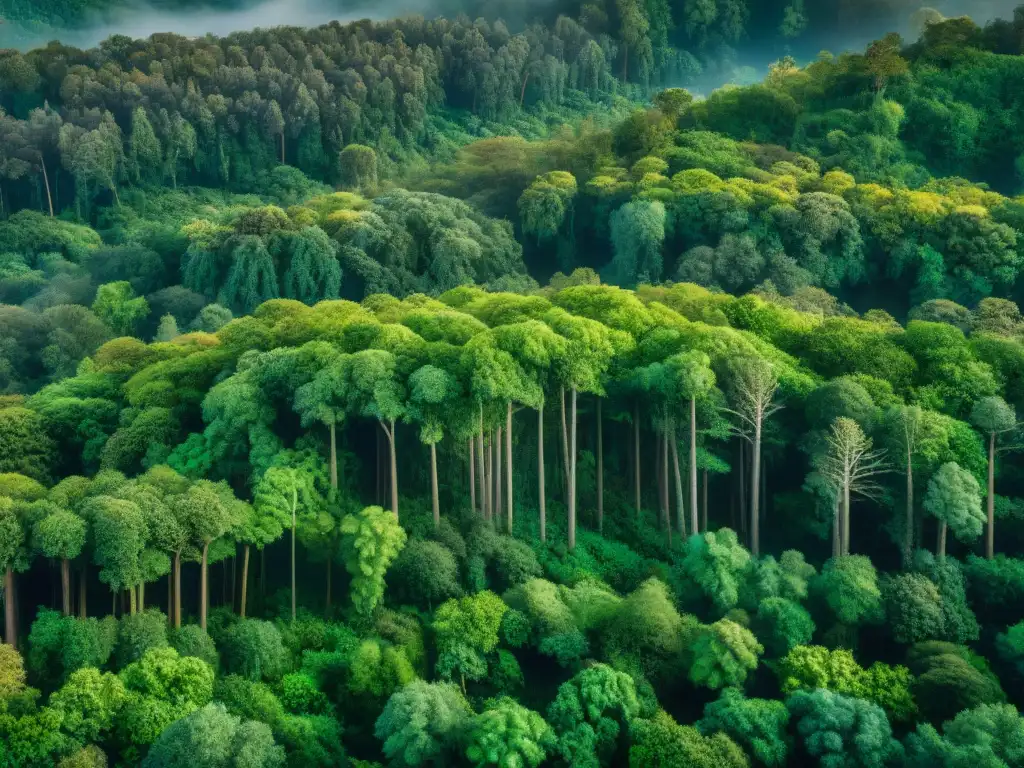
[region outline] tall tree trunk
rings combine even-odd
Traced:
[[[696,437],[696,405],[695,398],[690,398],[690,423],[689,436],[690,440],[689,463],[691,530],[696,533],[701,530],[698,524],[698,508],[697,504],[698,496]]]
[[[568,546],[570,551],[574,551],[576,535],[576,468],[577,438],[577,389],[574,385],[571,389],[571,413],[570,418],[571,422],[570,443],[570,474],[569,483],[570,487],[569,500],[568,529]]]
[[[760,481],[761,437],[762,424],[760,414],[756,420],[752,460],[751,481],[751,554],[755,557],[759,556],[760,546],[759,535]]]
[[[174,553],[173,565],[174,593],[174,625],[175,629],[179,629],[181,625],[181,553],[178,551]]]
[[[243,558],[241,584],[240,607],[240,617],[244,619],[246,617],[248,584],[248,575],[250,552],[250,544],[246,542],[243,546]]]
[[[527,71],[523,79],[522,84],[519,105],[521,109],[523,106],[525,96],[525,92],[529,78],[529,72]]]
[[[538,407],[538,492],[539,514],[539,526],[540,538],[542,542],[546,542],[546,504],[544,450],[544,423],[543,419],[544,409],[543,399]]]
[[[636,512],[639,514],[641,510],[641,490],[640,486],[641,478],[641,457],[639,413],[639,403],[634,403],[634,410],[633,424],[634,428],[634,480],[635,502]]]
[[[376,493],[375,499],[378,506],[383,506],[383,475],[384,471],[383,466],[383,454],[381,438],[383,430],[377,430],[376,433]]]
[[[563,491],[567,497],[569,493],[570,461],[568,428],[566,414],[565,389],[563,385],[560,389],[561,438],[561,442],[563,455]]]
[[[513,504],[513,468],[512,445],[512,405],[510,401],[507,406],[505,437],[506,469],[507,521],[507,532],[510,536],[513,532],[513,517],[514,513]]]
[[[436,445],[432,442],[430,446],[431,472],[431,485],[432,507],[435,529],[439,529],[440,521],[438,483],[436,453]]]
[[[474,514],[477,512],[476,491],[475,451],[475,438],[471,436],[468,440],[469,460],[469,481],[470,489],[471,509]]]
[[[702,472],[703,478],[702,495],[701,518],[701,530],[708,531],[708,470],[704,469]]]
[[[673,427],[670,438],[677,511],[677,521],[678,531],[681,537],[686,537],[686,525],[685,516],[684,495],[678,453],[678,446],[676,438],[675,428]]]
[[[662,454],[663,436],[660,432],[656,432],[655,452],[653,458],[655,486],[657,502],[657,512],[659,525],[664,529],[666,517],[665,506],[665,500],[663,492],[662,479]]]
[[[905,524],[905,533],[903,549],[903,568],[910,569],[912,561],[914,538],[914,490],[911,452],[908,449],[906,459],[906,501]]]
[[[207,631],[208,593],[208,543],[204,542],[202,549],[201,563],[200,594],[200,626],[203,631]],[[180,614],[177,620],[180,621]]]
[[[61,565],[62,589],[62,607],[64,616],[71,616],[71,585],[70,562],[67,558],[63,558]]]
[[[293,623],[296,619],[297,587],[296,574],[296,545],[297,523],[297,488],[293,483],[292,494],[292,509],[291,544],[291,619]]]
[[[286,161],[285,158],[285,135],[283,131],[280,135],[281,159],[281,164],[284,165]]]
[[[938,529],[937,554],[938,559],[940,562],[944,561],[946,554],[947,524],[945,521],[940,521]]]
[[[137,612],[137,595],[135,586],[131,586],[128,588],[129,610],[129,615],[134,616]]]
[[[844,478],[843,497],[842,503],[843,507],[842,514],[843,520],[842,543],[842,555],[850,555],[850,530],[851,526],[850,491],[850,482],[849,477]]]
[[[397,482],[397,455],[396,440],[397,436],[395,432],[396,426],[395,419],[390,421],[389,445],[390,449],[390,477],[391,501],[392,511],[397,521],[399,517],[398,487]]]
[[[54,218],[54,206],[51,194],[47,171],[45,161],[40,154],[40,164],[44,181],[44,185],[46,190],[50,218]]]
[[[596,405],[597,437],[596,435],[597,447],[596,467],[597,473],[596,481],[597,489],[597,513],[598,533],[603,534],[604,501],[603,476],[603,435],[602,398],[598,396]]]
[[[747,511],[748,507],[747,502],[746,463],[747,444],[745,440],[739,440],[739,479],[738,490],[740,511],[739,515],[741,532],[746,533],[748,516]]]
[[[336,425],[333,421],[329,426],[330,430],[330,480],[331,488],[335,490],[338,488],[338,475],[337,458],[336,435]]]
[[[173,628],[174,615],[173,604],[174,606],[173,593],[173,565],[171,570],[167,575],[167,612],[166,610],[168,629]]]
[[[145,609],[145,583],[144,581],[139,584],[137,588],[138,592],[138,611],[142,613]]]
[[[83,619],[87,617],[87,584],[88,566],[86,561],[81,564],[78,588],[79,590],[78,610],[79,618]]]
[[[478,462],[479,467],[480,497],[480,508],[482,516],[487,520],[488,514],[488,502],[486,489],[487,485],[487,477],[484,453],[484,437],[482,407],[481,404],[480,413],[480,429],[477,439]]]
[[[989,438],[988,464],[987,507],[986,553],[986,557],[991,560],[994,556],[994,470],[995,448],[995,433],[991,432]]]
[[[14,594],[15,589],[14,574],[12,566],[5,569],[4,584],[5,624],[5,642],[12,646],[17,646],[17,633]]]
[[[484,442],[484,449],[486,466],[483,475],[484,482],[485,506],[485,520],[490,521],[493,515],[493,488],[492,484],[493,462],[493,449],[489,436]]]
[[[663,434],[661,456],[661,480],[664,515],[663,521],[669,546],[671,546],[672,540],[671,505],[669,490],[669,431],[667,409],[666,410]]]
[[[502,517],[505,513],[505,505],[503,494],[505,489],[502,485],[502,476],[504,459],[502,455],[504,451],[502,443],[502,428],[500,426],[495,432],[495,526],[501,531],[502,525]]]
[[[832,543],[832,557],[837,559],[841,554],[841,540],[840,542],[841,515],[840,511],[841,503],[839,494],[837,492],[833,505]]]

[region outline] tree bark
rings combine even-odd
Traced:
[[[696,533],[700,531],[698,523],[698,502],[696,439],[696,403],[695,398],[690,398],[690,427],[689,431],[690,445],[689,467],[690,483],[691,530]]]
[[[937,557],[940,562],[944,561],[946,554],[947,524],[944,520],[939,522],[937,549]]]
[[[477,512],[476,495],[476,484],[475,459],[475,441],[474,437],[470,437],[468,441],[469,457],[469,480],[470,490],[471,510],[474,514]]]
[[[376,474],[376,494],[375,498],[378,506],[383,506],[383,465],[382,452],[381,435],[383,430],[376,431],[376,450],[375,454]]]
[[[168,628],[173,628],[174,613],[173,608],[173,565],[172,570],[167,575],[167,620]]]
[[[87,617],[87,581],[88,567],[86,562],[82,562],[79,579],[79,593],[78,610],[79,618],[83,619]]]
[[[561,442],[563,455],[563,489],[567,497],[569,492],[570,460],[568,430],[566,414],[565,393],[565,389],[563,385],[560,389],[561,438]]]
[[[986,557],[993,560],[994,554],[994,470],[995,448],[995,432],[991,432],[989,438],[987,489],[987,519],[986,542]]]
[[[850,554],[850,530],[851,526],[850,493],[850,481],[848,477],[844,479],[843,496],[843,510],[842,553],[844,556]]]
[[[487,520],[488,514],[488,502],[486,489],[487,485],[487,477],[485,460],[484,455],[484,438],[482,408],[481,405],[480,414],[480,429],[477,439],[477,445],[479,472],[480,510],[483,517]]]
[[[571,399],[570,466],[570,474],[569,483],[570,487],[569,500],[568,531],[568,546],[570,551],[574,551],[576,535],[576,464],[577,442],[577,389],[574,385],[571,389]]]
[[[40,154],[40,164],[44,181],[44,185],[46,190],[50,218],[54,218],[54,206],[51,194],[47,171],[45,161]]]
[[[493,492],[492,483],[493,461],[493,451],[489,437],[484,443],[484,448],[486,465],[483,477],[484,481],[485,507],[485,520],[490,521],[493,515]]]
[[[496,431],[494,440],[495,446],[495,517],[494,521],[497,529],[500,530],[504,513],[503,486],[503,429],[499,426]]]
[[[240,602],[240,617],[244,619],[246,617],[248,584],[248,575],[250,552],[250,545],[246,542],[243,546],[243,557]]]
[[[5,642],[12,646],[17,646],[17,634],[14,595],[15,588],[13,568],[9,567],[5,569],[4,584],[5,624]]]
[[[641,461],[640,438],[639,411],[639,403],[634,404],[634,416],[633,420],[634,430],[634,476],[635,506],[638,516],[641,510],[641,491],[640,487],[641,477]]]
[[[440,528],[440,521],[438,483],[436,453],[436,445],[432,442],[430,446],[431,474],[431,485],[432,507],[435,530]]]
[[[839,495],[837,492],[833,507],[832,542],[832,557],[837,559],[841,554],[840,529],[841,524],[840,515],[840,508],[841,504]]]
[[[297,522],[297,488],[293,483],[292,494],[292,518],[291,541],[291,619],[294,624],[296,617],[297,588],[296,577],[296,544]]]
[[[756,420],[752,459],[751,482],[751,553],[754,557],[758,557],[760,548],[759,533],[760,481],[760,460],[762,424],[760,414]]]
[[[908,450],[906,458],[906,502],[905,525],[905,534],[903,552],[903,565],[905,569],[910,569],[912,560],[914,539],[914,490],[912,464],[912,454]]]
[[[145,610],[145,582],[141,582],[137,587],[138,593],[138,611],[141,612]]]
[[[603,437],[602,398],[598,397],[596,408],[597,434],[597,454],[596,461],[597,476],[596,480],[597,490],[597,514],[598,532],[603,535],[603,519],[604,515],[603,492]]]
[[[391,501],[392,511],[397,521],[399,517],[398,487],[397,484],[397,461],[396,436],[395,431],[396,425],[394,420],[390,420],[389,442],[390,450],[390,479]]]
[[[179,629],[181,625],[181,556],[180,551],[174,553],[173,565],[174,593],[174,625],[175,629]]]
[[[678,531],[681,537],[685,538],[686,534],[685,508],[684,503],[684,495],[678,453],[678,448],[674,426],[670,438],[674,480],[677,510],[677,521]]]
[[[524,102],[525,92],[529,78],[529,72],[527,71],[523,79],[521,90],[519,106],[522,108]]]
[[[70,562],[67,558],[63,558],[61,566],[62,588],[62,607],[64,616],[71,616],[71,591]]]
[[[201,564],[200,605],[200,626],[203,631],[207,631],[208,593],[208,543],[204,542],[202,550]],[[180,621],[180,615],[177,620]]]
[[[539,528],[540,538],[542,542],[546,542],[546,513],[544,449],[544,423],[543,419],[544,405],[542,400],[538,409],[538,492],[539,514]]]
[[[667,409],[666,410],[664,432],[662,442],[661,463],[662,492],[664,511],[664,526],[666,533],[669,546],[671,546],[672,540],[671,507],[669,488],[669,431]]]
[[[512,536],[513,530],[514,517],[513,500],[513,468],[512,445],[512,405],[509,401],[507,408],[505,436],[506,470],[507,520],[507,533]]]
[[[337,449],[336,448],[336,424],[332,422],[329,426],[330,430],[330,480],[331,488],[336,490],[338,486]]]
[[[740,511],[739,515],[741,532],[746,533],[747,525],[747,508],[746,460],[747,446],[745,440],[739,440],[739,479],[738,490]]]

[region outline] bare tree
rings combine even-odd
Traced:
[[[883,489],[875,478],[891,470],[885,459],[885,450],[873,448],[872,441],[854,420],[844,417],[837,417],[833,423],[826,439],[827,447],[817,466],[818,471],[839,491],[840,515],[840,550],[842,555],[850,554],[850,501],[852,493],[867,498],[877,498]]]
[[[733,416],[732,431],[749,442],[752,447],[752,466],[750,474],[750,493],[751,551],[754,556],[759,556],[759,530],[761,451],[764,422],[784,406],[774,401],[779,385],[777,375],[769,362],[760,357],[743,357],[733,361],[730,367],[729,382],[731,407],[725,408],[725,412]]]
[[[914,542],[914,485],[913,462],[924,426],[924,414],[919,406],[894,406],[887,415],[893,448],[898,448],[905,466],[906,496],[905,530],[902,555],[904,568],[910,568]]]

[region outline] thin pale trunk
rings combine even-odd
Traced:
[[[571,411],[570,418],[571,422],[570,443],[570,472],[569,485],[570,483],[568,526],[568,546],[570,551],[574,551],[576,535],[576,464],[577,442],[577,390],[574,385],[571,389]]]
[[[598,396],[596,410],[597,432],[597,455],[596,459],[597,467],[597,476],[596,480],[597,490],[597,514],[598,532],[603,534],[603,519],[604,515],[603,492],[603,436],[602,399]]]
[[[561,440],[563,455],[563,489],[567,496],[569,492],[570,462],[568,429],[566,416],[565,389],[563,385],[560,389]]]
[[[701,518],[701,530],[706,531],[708,530],[708,485],[709,483],[708,470],[704,469],[702,472],[702,495]]]
[[[174,589],[173,587],[174,597],[174,625],[175,629],[180,628],[181,624],[181,558],[180,551],[174,553],[173,569]]]
[[[689,433],[690,450],[689,463],[691,530],[695,533],[699,532],[697,499],[698,492],[696,438],[696,403],[695,398],[690,398],[690,426]]]
[[[128,588],[129,598],[129,614],[134,616],[137,612],[137,597],[136,588],[133,586]]]
[[[436,445],[431,442],[430,447],[431,473],[431,485],[432,507],[435,529],[439,529],[440,524],[439,498],[436,453]]]
[[[381,438],[382,430],[376,431],[376,452],[375,456],[376,460],[376,502],[378,506],[383,506],[383,470],[382,449]]]
[[[484,439],[483,426],[482,407],[481,405],[480,418],[480,430],[476,440],[477,444],[477,456],[479,468],[479,472],[480,510],[483,517],[487,520],[488,512],[488,502],[486,488],[486,468],[484,454]]]
[[[50,217],[54,218],[54,206],[51,194],[47,171],[45,162],[40,156],[40,163],[46,191]]]
[[[678,531],[681,537],[686,537],[686,529],[684,499],[684,495],[678,453],[678,447],[676,437],[675,428],[673,427],[670,438],[674,481],[677,511],[677,521]]]
[[[521,90],[519,106],[522,108],[524,101],[525,96],[525,92],[529,78],[529,72],[527,72],[523,80]]]
[[[493,515],[493,487],[492,483],[493,463],[493,448],[489,436],[484,442],[486,465],[484,474],[485,494],[485,520],[490,521]]]
[[[543,423],[544,406],[542,400],[538,410],[538,491],[539,513],[539,526],[540,538],[542,542],[546,542],[546,505],[544,453],[544,421]]]
[[[760,415],[756,421],[752,460],[751,481],[751,554],[755,557],[759,557],[759,533],[760,479],[761,423]]]
[[[641,461],[639,413],[639,403],[634,404],[634,416],[633,420],[634,430],[634,478],[635,504],[636,512],[639,514],[641,510],[641,491],[640,487],[641,477]]]
[[[946,521],[940,521],[938,531],[937,552],[937,556],[940,562],[945,560],[946,552],[947,526]]]
[[[16,620],[14,604],[14,594],[15,588],[13,568],[9,567],[5,568],[4,585],[5,623],[5,642],[12,646],[17,646],[17,639]]]
[[[292,493],[292,514],[291,537],[291,619],[294,624],[296,617],[297,588],[296,577],[296,544],[297,522],[297,489],[293,484]]]
[[[475,439],[471,436],[468,440],[469,470],[469,480],[471,504],[471,509],[474,514],[477,512],[476,495],[476,491],[475,452]]]
[[[654,467],[655,487],[657,496],[658,508],[658,518],[659,524],[663,529],[665,526],[666,515],[662,479],[662,446],[664,442],[662,433],[658,432],[656,438],[655,452],[653,457]]]
[[[666,531],[668,543],[671,547],[672,539],[671,510],[671,504],[669,490],[669,432],[667,412],[666,410],[664,433],[662,443],[661,469],[662,483],[662,491],[664,511],[664,527]]]
[[[338,486],[337,451],[336,444],[336,424],[332,422],[329,426],[330,430],[330,480],[331,488],[336,490]]]
[[[987,500],[986,558],[991,559],[994,557],[994,470],[995,448],[995,433],[991,432],[989,442]]]
[[[495,511],[495,525],[500,530],[504,513],[503,482],[503,429],[499,426],[496,431],[495,436],[495,496],[496,500]]]
[[[83,562],[81,567],[79,579],[79,593],[78,608],[79,618],[83,619],[87,617],[87,601],[86,597],[87,591],[87,578],[88,568],[87,563]]]
[[[240,617],[244,619],[246,617],[248,584],[248,573],[250,553],[250,545],[246,542],[243,546],[243,558],[241,582],[240,609]]]
[[[903,565],[906,570],[911,568],[914,538],[914,492],[912,462],[912,454],[908,450],[906,458],[906,501],[905,524],[905,534],[903,552]]]
[[[505,437],[506,472],[507,532],[510,536],[513,532],[514,515],[513,502],[513,468],[512,445],[512,406],[510,401],[507,406]]]
[[[395,431],[396,425],[394,420],[390,420],[390,427],[389,441],[390,449],[390,474],[391,504],[393,513],[397,521],[399,515],[398,493],[397,476],[397,459],[396,436]]]
[[[832,557],[837,559],[841,554],[840,529],[841,524],[840,515],[840,508],[841,504],[839,495],[837,492],[833,507],[832,542]]]
[[[61,565],[62,591],[62,605],[63,613],[66,617],[71,615],[71,587],[70,562],[67,558],[63,558]]]
[[[850,555],[850,536],[851,520],[850,497],[850,482],[848,477],[844,480],[843,495],[843,520],[842,543],[842,555]]]
[[[207,628],[208,594],[208,543],[204,542],[202,550],[201,562],[200,607],[200,627],[205,632]],[[179,615],[176,621],[180,621],[180,615]]]
[[[138,610],[141,612],[145,610],[145,582],[141,582],[138,586]]]
[[[741,532],[746,533],[747,508],[746,462],[747,444],[742,439],[739,443],[739,479],[738,490],[740,511],[739,515]]]
[[[121,205],[118,192],[116,186],[112,184],[111,186],[111,190],[113,194],[117,208]]]

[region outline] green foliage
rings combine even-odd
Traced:
[[[680,765],[693,766],[697,768],[747,768],[749,761],[743,750],[728,736],[722,733],[715,733],[709,736],[704,735],[694,727],[678,725],[667,713],[660,711],[651,719],[636,719],[631,726],[632,745],[629,751],[629,768],[667,768]]]
[[[290,667],[290,659],[282,640],[281,633],[273,623],[256,619],[243,619],[233,624],[227,631],[222,642],[223,661],[227,671],[254,680],[278,680]]]
[[[131,335],[139,322],[149,314],[149,306],[144,297],[136,297],[128,281],[119,281],[101,285],[97,290],[96,297],[92,305],[92,311],[116,333],[124,336]]]
[[[906,741],[907,765],[913,768],[928,766],[951,766],[959,764],[994,765],[1012,765],[1021,760],[1024,747],[1024,722],[1014,706],[1003,704],[985,704],[958,713],[954,719],[944,723],[942,735],[929,723],[920,724],[916,731],[908,736]]]
[[[786,729],[791,715],[782,701],[745,698],[741,691],[734,688],[725,688],[718,699],[705,705],[703,718],[695,724],[705,736],[720,732],[725,734],[755,758],[758,763],[769,767],[786,765],[790,747],[790,740]]]
[[[416,680],[392,694],[375,725],[375,735],[382,743],[383,751],[392,765],[404,768],[425,765],[448,765],[458,747],[458,738],[470,720],[473,712],[459,690],[450,683],[432,683]]]
[[[468,725],[466,757],[477,766],[521,766],[525,768],[535,768],[542,763],[554,740],[552,730],[540,715],[522,706],[511,698],[501,698],[483,712],[475,716]]]
[[[714,690],[727,686],[740,686],[758,665],[758,658],[765,649],[748,629],[728,619],[721,619],[715,623],[700,629],[689,650],[692,657],[688,678],[695,684],[705,686]]]
[[[896,763],[902,758],[902,746],[893,737],[886,715],[880,707],[862,700],[821,689],[813,691],[796,691],[786,702],[806,751],[825,768],[845,766],[876,766]]]
[[[367,507],[357,515],[347,515],[341,522],[341,543],[345,566],[352,577],[351,597],[356,610],[363,614],[370,614],[384,595],[384,577],[389,567],[405,545],[407,537],[405,532],[398,524],[393,515],[379,507]]]
[[[133,662],[139,661],[150,649],[164,648],[168,647],[167,628],[167,617],[155,608],[135,614],[123,617],[118,623],[117,638],[114,648],[114,658],[117,668],[121,669]]]
[[[462,590],[459,580],[458,564],[452,552],[440,543],[428,540],[412,539],[401,551],[390,570],[391,587],[396,595],[418,607],[427,609],[450,598],[459,596]]]
[[[589,766],[613,759],[623,735],[627,732],[631,722],[639,713],[640,705],[632,678],[603,664],[597,664],[583,670],[559,687],[557,696],[549,707],[547,719],[557,734],[556,753],[569,764]]]
[[[929,482],[928,490],[923,503],[925,510],[938,519],[943,525],[948,525],[957,539],[964,541],[972,541],[980,535],[985,521],[985,516],[981,508],[980,486],[972,474],[953,463],[946,463],[940,467]]]
[[[711,602],[719,613],[723,614],[735,607],[739,601],[742,581],[750,562],[750,554],[739,542],[735,532],[729,529],[718,530],[689,537],[684,544],[682,558],[677,562],[679,589],[685,595],[691,595],[696,588],[696,597]]]
[[[770,655],[780,657],[785,655],[796,646],[808,645],[813,637],[815,625],[809,613],[798,603],[778,597],[770,597],[761,602],[754,619],[754,625],[758,638],[762,641]]]
[[[142,764],[148,768],[154,768],[192,765],[213,768],[280,768],[285,765],[284,750],[275,744],[270,728],[262,723],[243,721],[227,713],[223,705],[210,704],[171,724],[153,744]]]
[[[168,631],[168,642],[182,657],[194,657],[203,660],[216,671],[219,666],[219,653],[211,637],[197,625],[191,624]]]
[[[449,600],[439,607],[435,614],[433,625],[438,647],[437,672],[448,679],[457,672],[464,678],[478,680],[486,674],[487,666],[484,657],[495,649],[499,641],[498,633],[507,605],[495,594],[486,591],[470,596]]]
[[[879,620],[882,614],[882,597],[878,582],[876,570],[868,557],[861,555],[848,555],[828,560],[813,582],[815,589],[838,621],[847,625],[857,625],[863,623],[873,623]]]

